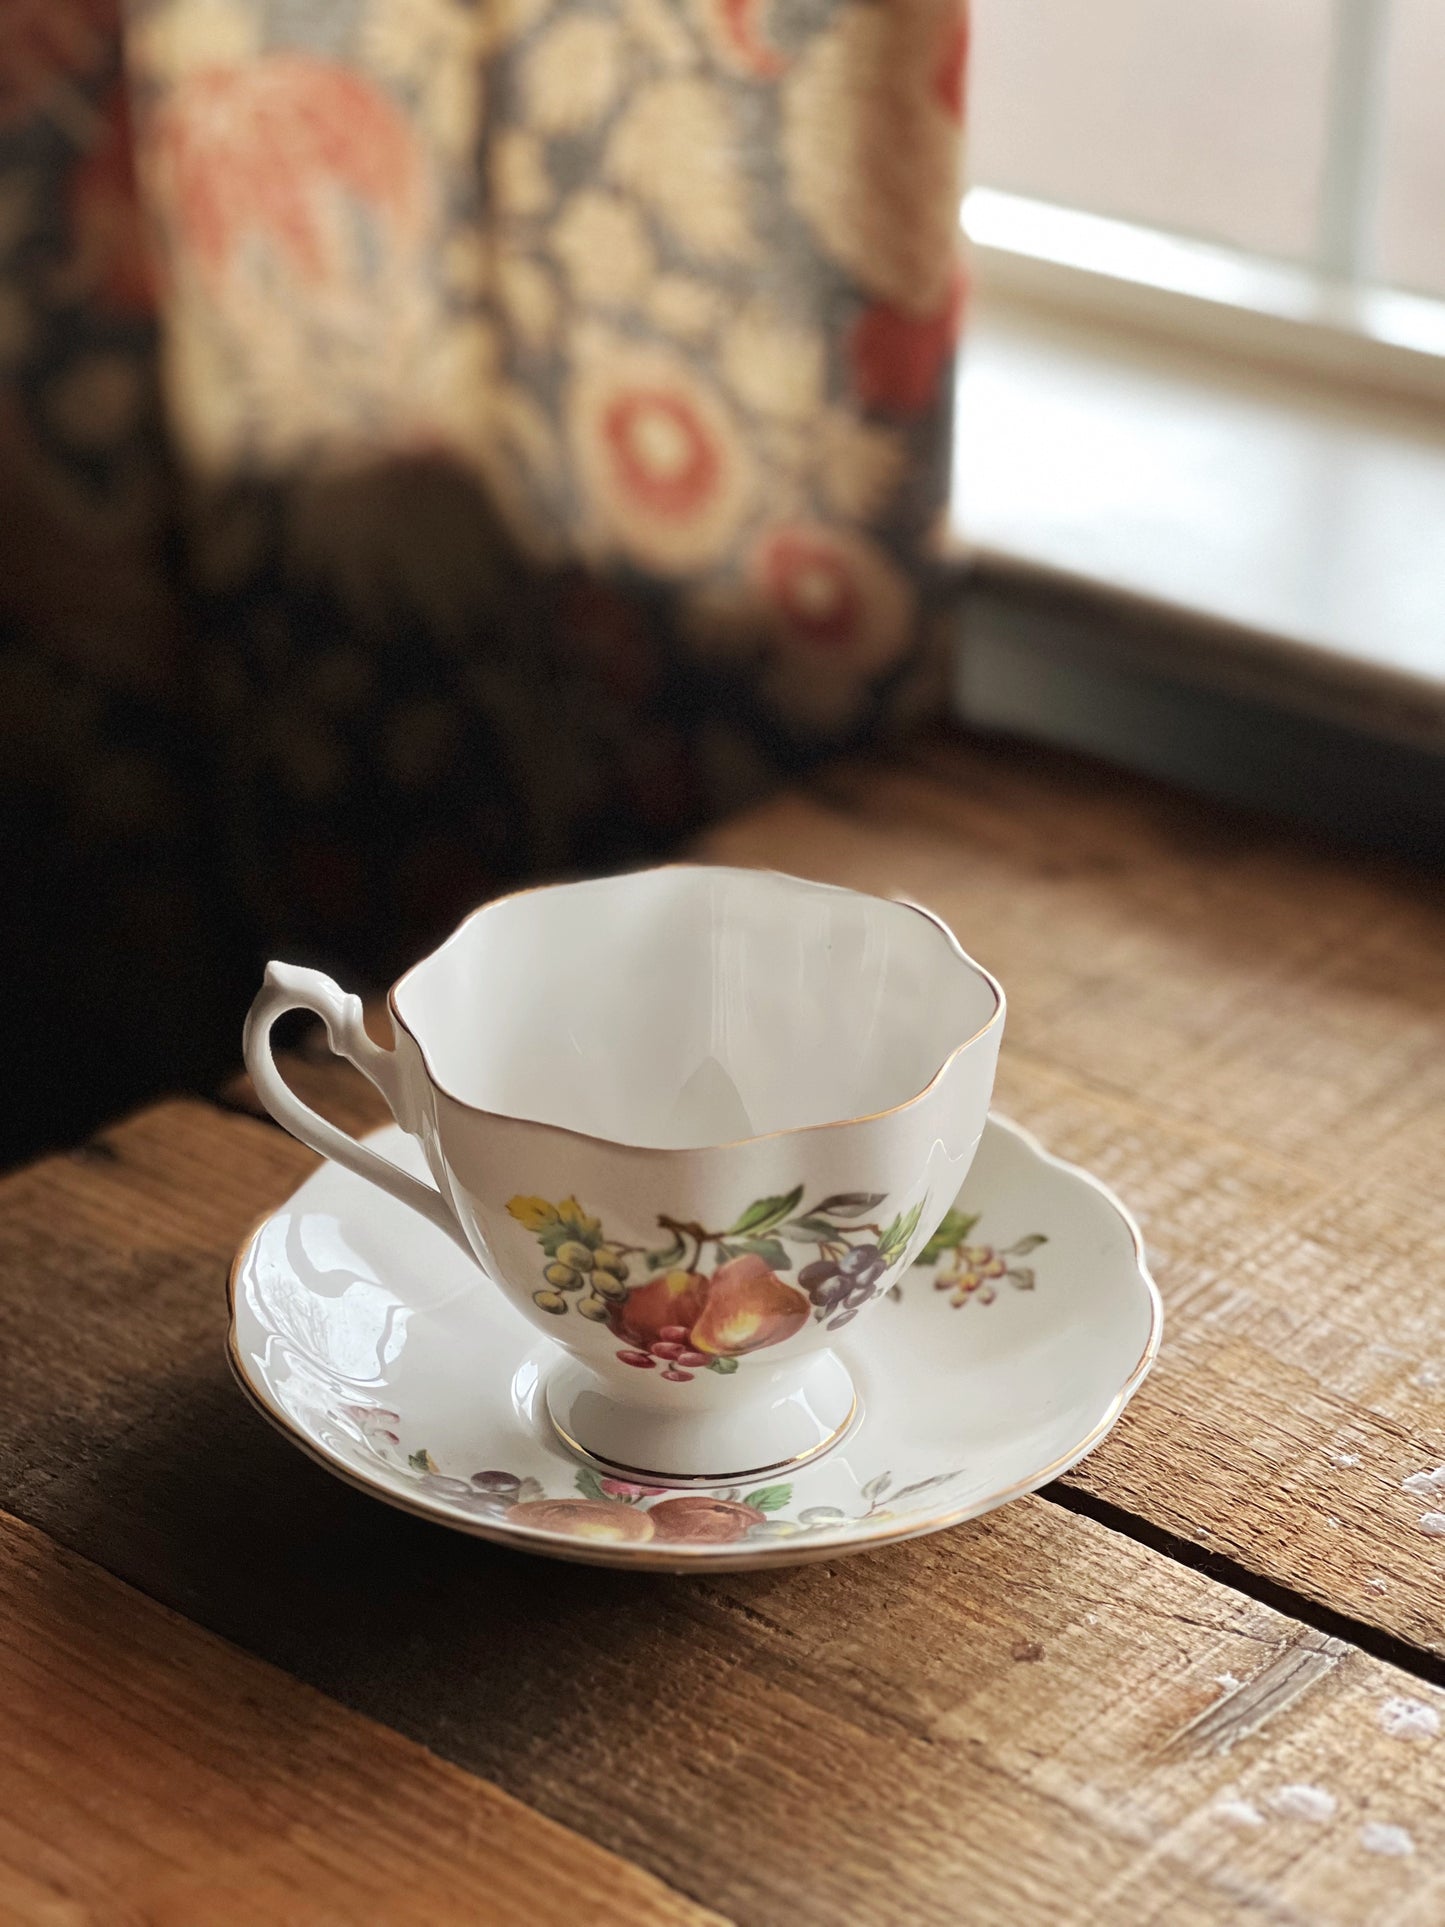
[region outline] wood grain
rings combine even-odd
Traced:
[[[1167,1306],[1166,1342],[1153,1378],[1116,1433],[1069,1480],[1156,1526],[1435,1654],[1445,1653],[1445,1540],[1421,1531],[1422,1514],[1445,1509],[1401,1490],[1404,1478],[1445,1463],[1445,906],[1439,884],[1377,859],[1336,851],[1065,759],[947,745],[897,765],[835,776],[812,795],[786,797],[710,834],[702,853],[713,859],[779,867],[932,904],[1005,984],[1010,999],[996,1101],[1049,1145],[1113,1183],[1141,1220]]]
[[[1445,1913],[1445,1739],[1392,1737],[1380,1724],[1392,1698],[1419,1702],[1425,1727],[1445,1716],[1445,1697],[1350,1647],[1325,1651],[1317,1632],[1092,1522],[1035,1499],[943,1536],[823,1566],[685,1580],[586,1570],[510,1555],[374,1504],[300,1457],[244,1407],[221,1363],[221,1286],[226,1257],[257,1207],[282,1197],[312,1160],[276,1130],[195,1103],[173,1103],[129,1120],[83,1157],[47,1160],[0,1186],[0,1486],[16,1509],[150,1593],[509,1792],[746,1927],[799,1923],[1130,1922],[1431,1922]]]
[[[634,1868],[538,1815],[493,1787],[167,1611],[13,1519],[0,1515],[0,1919],[53,1927],[134,1922],[153,1927],[277,1927],[281,1924],[466,1922],[701,1926],[717,1919]]]

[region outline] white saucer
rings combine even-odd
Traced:
[[[439,1230],[365,1181],[327,1163],[250,1235],[232,1267],[230,1358],[241,1385],[264,1415],[327,1468],[383,1500],[467,1532],[552,1557],[660,1569],[764,1566],[832,1556],[938,1530],[981,1514],[1062,1474],[1107,1434],[1152,1364],[1161,1336],[1162,1310],[1133,1220],[1109,1191],[1085,1172],[1051,1157],[1019,1127],[992,1117],[943,1237],[958,1243],[930,1263],[915,1265],[851,1344],[839,1340],[860,1392],[860,1417],[829,1456],[758,1490],[668,1491],[613,1482],[568,1455],[547,1421],[541,1387],[563,1356],[524,1321]],[[413,1172],[424,1171],[418,1147],[395,1126],[368,1141]]]

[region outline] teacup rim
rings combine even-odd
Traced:
[[[387,991],[387,1010],[394,1026],[409,1038],[434,1089],[463,1111],[503,1123],[561,1135],[608,1151],[648,1157],[687,1157],[740,1149],[772,1140],[861,1125],[901,1114],[921,1103],[940,1083],[956,1059],[1004,1023],[1007,996],[997,977],[965,950],[951,927],[937,912],[907,897],[887,897],[765,866],[678,861],[605,874],[523,886],[490,899],[468,911],[439,943],[400,974]],[[896,1104],[851,1117],[828,1119],[696,1146],[645,1145],[603,1136],[579,1128],[491,1108],[461,1097],[442,1080],[420,1037],[401,1015],[397,996],[409,979],[436,959],[479,917],[519,898],[595,882],[619,881],[680,871],[769,878],[814,889],[852,896],[913,911],[938,930],[958,961],[982,979],[994,998],[994,1009],[986,1023],[951,1049],[921,1089]]]

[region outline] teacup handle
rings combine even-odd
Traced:
[[[473,1252],[447,1201],[434,1186],[420,1181],[334,1125],[300,1100],[284,1081],[271,1051],[270,1032],[276,1020],[293,1009],[307,1009],[322,1019],[331,1050],[348,1061],[377,1087],[397,1122],[407,1130],[397,1053],[375,1044],[365,1031],[360,998],[345,992],[323,972],[272,961],[247,1017],[243,1037],[243,1056],[253,1084],[268,1113],[303,1144],[371,1182],[414,1209],[446,1233],[474,1260]]]

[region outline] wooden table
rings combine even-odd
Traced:
[[[1160,1365],[1112,1438],[1061,1484],[951,1533],[821,1566],[683,1580],[601,1572],[515,1556],[375,1505],[300,1457],[247,1410],[223,1366],[223,1272],[244,1229],[308,1173],[312,1156],[229,1098],[164,1102],[0,1186],[0,1917],[37,1922],[862,1922],[1442,1922],[1445,1913],[1445,1496],[1414,1476],[1445,1462],[1445,906],[1430,880],[1056,758],[941,741],[784,797],[710,834],[703,853],[917,896],[937,906],[1010,989],[999,1105],[1117,1186],[1142,1219],[1169,1311]],[[338,1118],[374,1120],[372,1096],[336,1065],[301,1057],[296,1078]]]

